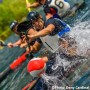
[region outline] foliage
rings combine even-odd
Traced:
[[[28,11],[26,8],[26,5],[25,0],[3,0],[2,4],[1,2],[0,5],[0,38],[4,40],[11,34],[11,32],[9,28],[10,22],[14,20],[16,20],[20,22],[24,16],[25,17],[27,15]]]

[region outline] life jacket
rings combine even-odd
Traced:
[[[61,26],[62,24],[63,28],[63,29],[57,32],[57,34],[51,35],[47,35],[43,37],[40,37],[41,40],[43,44],[49,51],[53,53],[57,51],[59,48],[59,44],[60,38],[61,38],[70,31],[70,29],[69,25],[59,19],[58,19]],[[57,18],[53,18],[56,19],[57,19]]]

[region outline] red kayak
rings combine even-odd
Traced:
[[[27,52],[24,53],[19,57],[15,60],[14,61],[11,65],[10,63],[10,66],[9,66],[11,70],[14,70],[19,66],[25,61],[26,61],[26,55],[29,53]]]
[[[27,52],[24,53],[19,57],[15,60],[14,59],[14,63],[13,61],[9,66],[10,67],[7,67],[4,71],[0,73],[0,83],[13,71],[18,67],[25,61],[26,61],[27,57],[25,56],[29,53]]]

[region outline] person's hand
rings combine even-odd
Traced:
[[[30,48],[28,46],[26,49],[27,52],[32,52],[33,51],[33,47],[31,45]]]
[[[24,42],[26,42],[26,35],[22,35],[21,37],[21,41]]]
[[[10,42],[9,44],[8,42],[7,46],[10,48],[17,47],[19,45],[15,44],[14,44]]]
[[[14,47],[13,42],[12,44],[11,42],[6,45],[10,48]]]
[[[34,36],[35,35],[27,35],[30,40],[31,41],[35,39]]]
[[[20,46],[20,48],[24,48],[29,44],[25,43],[22,43]]]
[[[30,3],[26,3],[26,7],[29,8],[30,8],[31,4]]]

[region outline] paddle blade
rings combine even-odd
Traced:
[[[0,49],[3,49],[4,44],[5,44],[3,40],[0,40]]]

